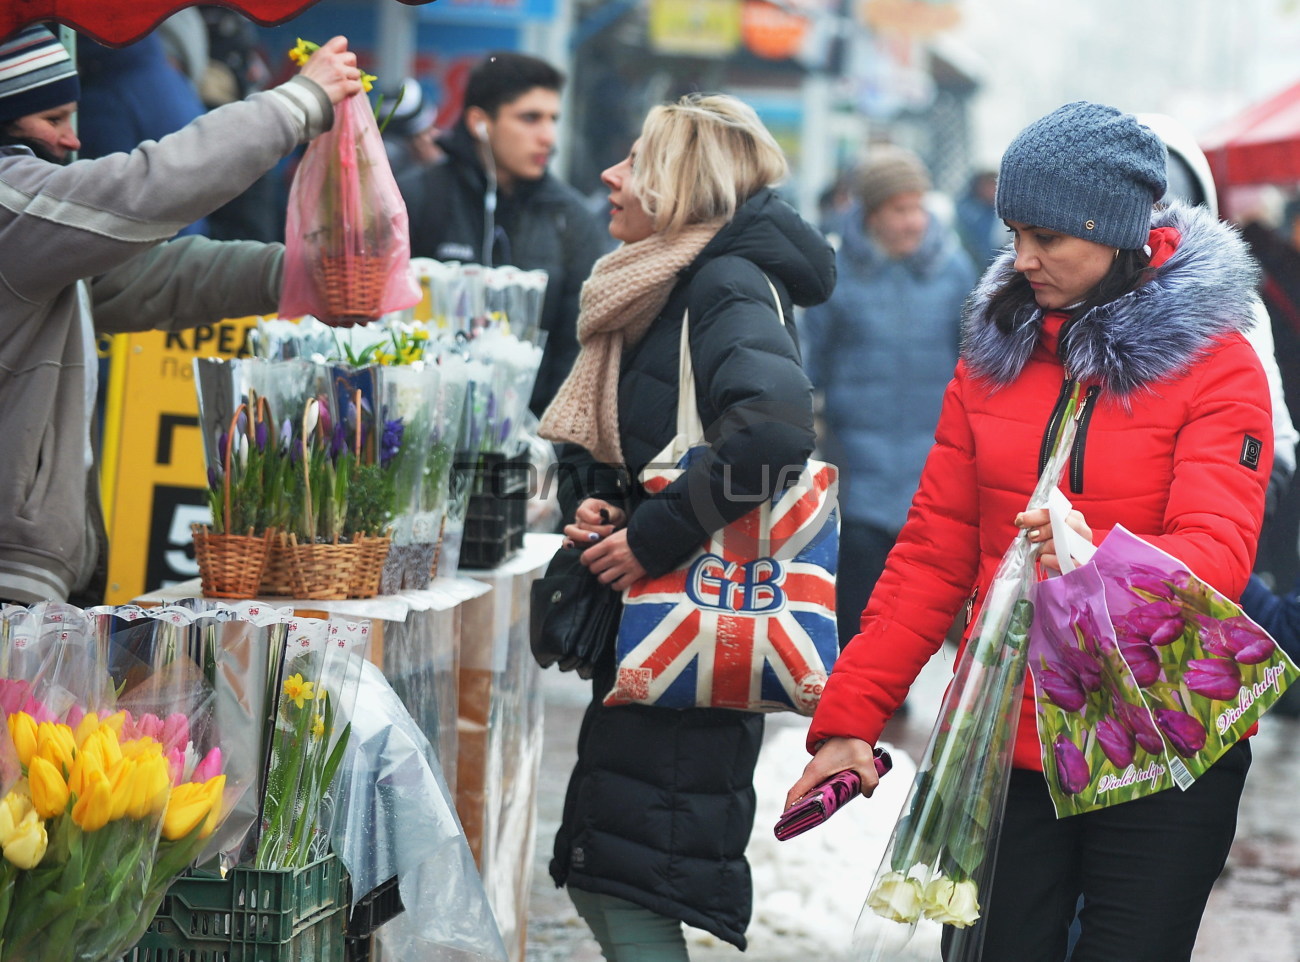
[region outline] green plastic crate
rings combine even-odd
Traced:
[[[332,854],[299,870],[260,870],[244,867],[233,868],[226,878],[196,875],[179,878],[173,883],[148,930],[123,962],[342,962],[345,943],[347,877],[341,862]]]

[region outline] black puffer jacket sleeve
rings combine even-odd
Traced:
[[[780,316],[764,272],[745,258],[727,255],[710,262],[690,281],[687,304],[698,405],[708,447],[681,476],[658,495],[639,504],[628,525],[628,544],[650,576],[661,575],[682,562],[705,541],[708,534],[739,518],[795,480],[814,447],[811,385],[803,372],[793,331]]]

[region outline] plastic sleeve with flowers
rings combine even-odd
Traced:
[[[972,962],[980,956],[983,927],[976,924],[981,916],[983,894],[989,890],[1008,785],[1025,676],[1029,632],[1035,615],[1030,593],[1034,583],[1036,548],[1022,531],[1016,535],[995,572],[977,626],[959,655],[953,679],[945,694],[930,740],[855,927],[854,947],[863,962],[877,962],[897,956],[920,924],[951,926],[952,936],[945,955],[948,962]],[[1031,508],[1046,506],[1067,462],[1074,431],[1078,392],[1066,407],[1052,453],[1027,504]]]
[[[438,367],[421,361],[413,364],[383,367],[379,376],[380,409],[386,435],[390,424],[400,426],[400,436],[394,445],[387,437],[381,439],[381,463],[390,474],[393,492],[393,544],[406,545],[414,543],[415,515],[420,510],[423,470],[428,457],[431,438],[430,422],[436,415]]]
[[[474,450],[498,452],[511,456],[516,452],[522,427],[541,362],[542,348],[530,342],[521,340],[499,327],[484,331],[469,344],[470,357],[486,364],[491,372],[487,420],[482,429],[481,440]]]
[[[279,685],[270,702],[276,709],[268,734],[270,742],[256,866],[263,869],[299,867],[322,855],[328,838],[328,818],[331,784],[347,743],[348,726],[335,730],[335,718],[340,704],[350,706],[355,694],[356,679],[355,660],[363,657],[369,638],[369,623],[337,620],[297,619],[290,622],[279,671],[272,675]]]

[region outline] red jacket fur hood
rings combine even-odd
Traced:
[[[989,297],[1014,275],[1010,253],[995,261],[967,303],[962,358],[946,391],[935,440],[906,523],[863,615],[861,631],[837,661],[809,730],[809,749],[836,734],[874,742],[968,600],[982,601],[995,568],[1016,534],[1013,519],[1025,507],[1036,480],[1043,435],[1059,401],[1076,381],[1087,389],[1091,400],[1076,437],[1073,464],[1061,486],[1093,530],[1096,544],[1118,523],[1169,553],[1230,598],[1240,597],[1254,563],[1272,457],[1271,411],[1267,383],[1256,354],[1240,332],[1254,323],[1252,300],[1258,270],[1236,232],[1200,209],[1176,206],[1154,213],[1151,237],[1153,276],[1139,289],[1076,320],[1059,346],[1063,316],[1029,309],[1008,334],[987,319]],[[1031,684],[1024,699],[1015,752],[1015,766],[1041,769]]]

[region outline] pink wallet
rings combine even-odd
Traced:
[[[783,841],[798,835],[822,823],[841,807],[861,792],[861,779],[854,770],[843,770],[825,780],[796,802],[779,817],[774,829],[776,838]],[[874,751],[875,767],[878,775],[883,777],[892,767],[892,760],[887,751],[876,747]]]

